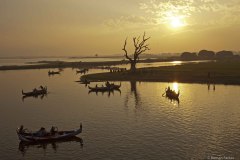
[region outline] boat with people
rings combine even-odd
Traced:
[[[24,128],[22,124],[16,131],[18,136],[18,137],[20,141],[29,142],[39,142],[55,140],[60,140],[69,138],[74,137],[82,132],[82,125],[80,122],[80,128],[75,130],[63,131],[58,131],[58,128],[52,126],[52,127],[49,132],[43,127],[41,127],[38,131],[32,132]]]
[[[107,87],[105,86],[99,87],[96,85],[97,86],[93,87],[88,86],[89,90],[97,92],[95,91],[99,92],[98,91],[100,92],[109,91],[111,91],[115,89],[111,87]]]
[[[94,87],[92,87],[88,86],[88,87],[91,91],[95,91],[96,92],[97,91],[102,92],[106,91],[119,90],[121,86],[121,82],[119,85],[115,85],[114,83],[109,83],[108,80],[105,84],[105,86],[103,85],[100,87],[97,86],[97,85]]]
[[[48,74],[49,75],[61,74],[60,73],[60,71],[50,71],[49,69]]]
[[[169,87],[167,88],[166,88],[165,92],[165,96],[171,99],[178,99],[180,94],[180,90],[179,89],[177,93],[175,90],[170,89],[170,87]]]
[[[31,96],[37,96],[47,94],[47,87],[45,86],[46,87],[40,86],[39,89],[34,88],[33,91],[29,92],[24,92],[22,89],[22,95],[26,97]]]
[[[113,84],[115,83],[111,83],[108,81],[105,83],[106,87],[107,87],[115,89],[120,89],[121,85],[121,82],[119,85]]]

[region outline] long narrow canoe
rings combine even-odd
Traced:
[[[22,89],[22,95],[25,96],[35,96],[47,94],[47,87],[44,88],[39,90],[35,89],[37,90],[30,92],[24,92]]]
[[[82,131],[82,124],[80,124],[80,128],[75,130],[65,131],[57,131],[53,134],[49,133],[51,132],[45,132],[47,133],[43,136],[41,135],[40,137],[39,132],[40,131],[32,132],[27,132],[18,128],[17,130],[17,134],[20,141],[29,142],[38,142],[54,140],[59,140],[73,137],[81,133]]]

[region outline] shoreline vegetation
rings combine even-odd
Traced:
[[[185,64],[173,66],[156,67],[146,68],[141,68],[137,69],[135,73],[131,73],[130,71],[107,73],[101,73],[85,75],[80,78],[85,79],[92,81],[137,81],[160,82],[169,82],[190,83],[213,84],[237,85],[240,85],[240,60],[222,60],[220,61],[211,62],[195,63]]]
[[[130,72],[129,70],[121,72],[114,72],[112,73],[108,72],[104,73],[92,74],[85,75],[80,78],[85,79],[92,81],[138,81],[161,82],[169,82],[192,83],[217,84],[240,85],[240,62],[239,58],[234,59],[230,58],[232,59],[219,60],[196,63],[183,64],[174,66],[167,66],[155,67],[141,68],[137,69],[135,73]],[[126,64],[130,65],[127,60],[123,61],[116,61],[94,62],[75,62],[53,61],[42,61],[31,63],[29,63],[33,65],[23,65],[19,66],[15,65],[11,66],[0,66],[0,71],[15,70],[41,69],[52,69],[57,68],[61,69],[68,68],[93,68],[111,66]],[[169,62],[174,61],[192,61],[193,59],[186,60],[179,57],[172,57],[174,58],[162,59],[150,59],[140,60],[139,63]],[[199,59],[194,59],[195,60],[201,60]]]

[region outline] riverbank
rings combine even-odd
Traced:
[[[0,66],[0,71],[3,70],[18,70],[37,69],[45,69],[64,68],[92,68],[106,66],[113,66],[126,64],[129,62],[127,61],[121,60],[123,61],[111,61],[93,62],[80,62],[82,61],[77,62],[73,62],[57,61],[44,61],[32,62],[28,62],[27,65],[14,65]],[[167,62],[181,60],[178,58],[169,58],[167,59],[148,59],[138,61],[141,63],[165,62]]]
[[[137,69],[136,73],[132,73],[128,71],[122,72],[108,73],[104,73],[92,74],[81,76],[84,78],[93,81],[141,81],[164,82],[170,82],[193,83],[202,83],[221,84],[225,84],[240,85],[240,62],[231,60],[232,61],[225,61],[209,62],[193,64],[186,64],[174,66],[159,67],[145,68]]]

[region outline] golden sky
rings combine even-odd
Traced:
[[[139,35],[146,31],[147,36],[151,36],[150,43],[151,53],[197,51],[204,49],[218,51],[223,49],[228,50],[239,51],[240,33],[240,0],[0,0],[0,56],[24,56],[28,55],[33,56],[91,56],[95,54],[103,55],[120,54],[125,38]]]

